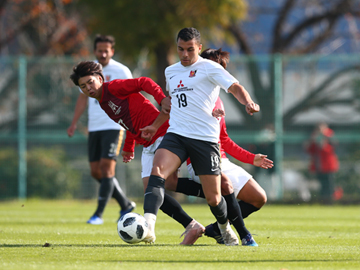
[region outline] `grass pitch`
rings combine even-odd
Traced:
[[[360,206],[330,206],[296,205],[288,206],[268,205],[245,220],[247,227],[252,233],[260,247],[244,247],[240,246],[230,247],[216,244],[215,240],[203,236],[192,246],[178,246],[181,241],[179,237],[184,230],[180,225],[159,211],[156,227],[156,245],[139,244],[131,245],[125,243],[117,236],[116,225],[119,208],[113,203],[108,204],[104,216],[104,225],[94,226],[85,223],[96,208],[95,201],[48,201],[4,202],[0,203],[0,269],[133,269],[137,270],[148,269],[262,269],[360,269]],[[184,204],[183,208],[194,218],[205,225],[214,221],[206,204]],[[135,212],[143,214],[142,205],[138,205]]]

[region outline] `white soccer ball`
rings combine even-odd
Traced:
[[[144,217],[139,214],[130,212],[121,217],[119,221],[118,220],[117,229],[118,233],[121,239],[127,243],[132,244],[141,242],[146,236],[148,232],[148,224]]]

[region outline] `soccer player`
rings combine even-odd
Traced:
[[[226,200],[221,196],[220,184],[221,178],[220,154],[218,142],[219,136],[219,125],[216,118],[211,115],[221,87],[235,96],[241,104],[245,105],[247,113],[251,115],[259,110],[259,106],[254,102],[243,86],[219,64],[199,56],[202,46],[200,42],[200,34],[196,28],[183,28],[177,35],[177,52],[181,61],[165,69],[167,89],[171,98],[171,106],[169,127],[155,154],[153,166],[145,194],[144,207],[144,216],[149,225],[149,232],[146,238],[148,242],[155,242],[155,227],[157,212],[163,201],[165,180],[178,169],[180,165],[190,156],[195,173],[200,179],[207,202],[218,223],[224,243],[228,245],[238,245],[239,241],[229,225]]]
[[[147,184],[147,177],[150,173],[154,152],[164,136],[169,125],[168,122],[170,106],[170,99],[166,98],[161,88],[154,81],[149,78],[143,77],[135,79],[114,80],[110,82],[104,82],[104,78],[100,64],[90,61],[86,61],[80,63],[73,68],[73,72],[70,77],[74,84],[80,87],[85,95],[97,100],[102,108],[111,119],[126,129],[127,135],[127,140],[131,139],[144,146],[142,157],[142,175],[145,187]],[[166,194],[160,209],[167,214],[183,225],[186,230],[184,239],[181,244],[193,244],[203,233],[205,229],[201,224],[194,220],[185,213],[178,202],[170,196]],[[139,92],[144,91],[154,97],[158,104],[162,106],[162,110],[160,113],[153,104]],[[155,134],[150,137],[146,137],[146,131],[142,136],[142,127],[151,127]],[[123,151],[133,151],[134,144],[129,148],[125,147]],[[131,160],[130,156],[127,160]]]
[[[253,179],[251,175],[242,168],[233,163],[227,158],[226,153],[243,162],[248,163],[261,168],[268,169],[273,167],[273,161],[268,159],[266,155],[251,153],[242,148],[229,138],[226,128],[225,118],[220,116],[220,146],[222,166],[222,194],[226,200],[230,194],[234,192],[235,197],[240,200],[239,203],[242,217],[238,219],[245,218],[252,213],[259,210],[266,202],[267,198],[265,192],[259,184]],[[187,163],[188,170],[191,178],[180,178],[175,186],[173,182],[171,187],[167,186],[168,189],[183,193],[189,195],[204,197],[200,183],[199,177],[195,175],[191,162],[188,159]],[[226,69],[229,58],[229,52],[212,49],[207,49],[201,53],[201,57],[212,60],[220,64]],[[218,243],[224,244],[216,222],[207,226],[205,231],[205,235],[216,239]],[[219,96],[216,102],[214,111],[220,110],[223,117],[225,114],[224,106]],[[249,236],[245,236],[242,240],[243,245],[257,246],[256,242]],[[228,179],[232,182],[227,184]],[[232,203],[230,198],[228,204]],[[228,212],[230,211],[228,206]]]
[[[73,120],[67,130],[68,136],[72,137],[77,127],[77,122],[88,105],[88,129],[89,133],[88,144],[88,151],[91,174],[100,184],[97,209],[87,222],[87,223],[95,225],[103,224],[102,216],[107,203],[111,196],[117,201],[120,207],[120,217],[125,214],[134,210],[136,204],[127,198],[120,186],[115,176],[116,161],[121,147],[124,130],[121,126],[113,122],[100,107],[97,100],[88,97],[80,91],[74,112]],[[103,66],[103,73],[106,81],[110,81],[114,79],[125,79],[132,78],[132,74],[128,67],[112,59],[114,52],[115,40],[112,36],[98,35],[94,41],[94,53],[98,62]]]

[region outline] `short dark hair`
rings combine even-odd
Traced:
[[[230,53],[226,51],[222,51],[222,49],[221,48],[217,49],[218,50],[207,48],[209,49],[204,50],[200,55],[201,57],[212,60],[218,63],[224,67],[226,69],[228,63],[230,59]]]
[[[70,76],[70,78],[76,86],[79,86],[79,79],[86,76],[96,75],[100,75],[102,78],[104,83],[104,76],[102,72],[102,65],[93,61],[83,61],[73,67],[73,72]]]
[[[201,36],[199,31],[195,28],[191,27],[188,28],[184,28],[180,30],[177,36],[177,41],[180,39],[184,41],[188,41],[194,39],[196,40],[199,45],[201,41]]]
[[[114,48],[115,44],[115,38],[113,36],[109,35],[103,35],[97,34],[99,35],[96,35],[94,42],[94,50],[96,50],[97,43],[100,42],[106,42],[110,43],[112,48]]]

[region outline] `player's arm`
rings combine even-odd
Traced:
[[[142,138],[148,141],[150,141],[162,124],[163,125],[169,118],[169,114],[162,111],[161,111],[158,116],[151,125],[147,126],[143,128],[140,128]]]
[[[73,119],[70,125],[67,130],[67,133],[69,137],[72,137],[77,127],[77,123],[79,119],[85,110],[87,106],[88,98],[85,94],[81,93],[80,93],[78,97],[74,111],[74,114]]]
[[[130,162],[134,157],[135,139],[132,133],[128,131],[126,131],[126,136],[123,148],[121,154],[123,158],[123,162],[126,163]]]
[[[255,156],[255,154],[251,153],[248,151],[237,145],[228,135],[225,122],[225,118],[221,118],[220,123],[220,141],[221,145],[225,152],[229,154],[238,160],[245,163],[252,164],[253,164]]]
[[[138,82],[141,89],[145,92],[153,96],[157,103],[161,106],[162,106],[162,102],[165,97],[166,97],[161,87],[150,78],[146,77],[140,77],[139,79],[138,77]]]
[[[273,161],[267,158],[267,156],[262,154],[254,154],[244,149],[236,144],[228,135],[226,127],[225,118],[222,118],[220,122],[220,142],[225,152],[242,162],[251,164],[257,167],[262,167],[260,168],[268,169],[273,167]]]
[[[153,96],[156,101],[159,105],[162,105],[162,100],[166,97],[162,90],[160,86],[154,82],[151,78],[145,77],[140,77],[133,79],[122,79],[114,80],[108,83],[108,88],[111,93],[116,96],[120,98],[124,98],[131,94],[136,93],[143,91]]]
[[[260,110],[260,106],[254,102],[250,96],[250,95],[244,87],[238,83],[234,83],[228,88],[228,92],[232,93],[238,101],[242,104],[246,106],[246,111],[248,114],[253,115],[253,113],[257,112]]]

